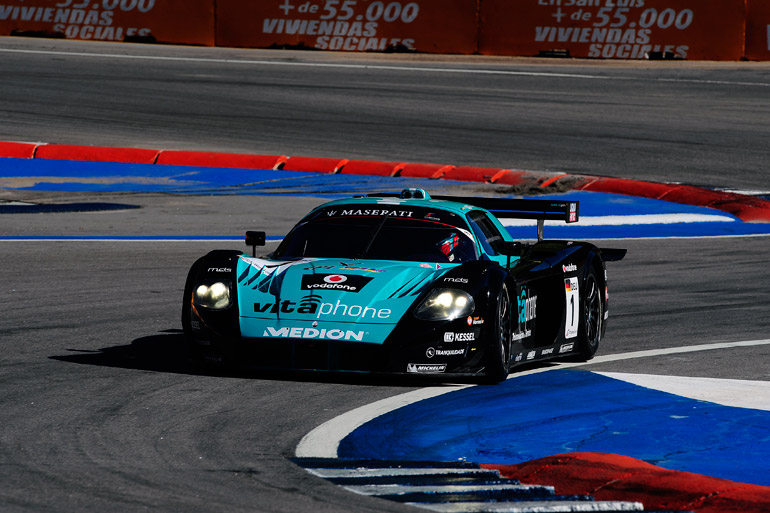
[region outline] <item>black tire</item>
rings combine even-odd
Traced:
[[[182,305],[182,310],[181,321],[189,357],[195,370],[203,370],[207,367],[201,350],[195,342],[192,330],[192,297],[194,284],[200,267],[203,261],[203,257],[193,264],[188,274],[185,284]]]
[[[592,359],[597,351],[601,340],[603,328],[603,304],[601,288],[595,269],[591,266],[586,275],[581,288],[581,296],[580,301],[582,309],[582,314],[580,318],[579,332],[578,351],[577,356],[579,360],[586,361]]]
[[[496,384],[505,380],[509,373],[510,363],[511,336],[511,304],[506,285],[503,284],[496,300],[495,307],[495,314],[493,327],[490,333],[490,345],[487,351],[485,363],[485,375],[482,381],[485,384]]]

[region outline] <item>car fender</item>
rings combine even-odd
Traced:
[[[186,280],[184,292],[182,315],[183,330],[188,337],[221,340],[234,340],[240,337],[239,320],[237,304],[236,271],[236,263],[241,251],[233,250],[214,250],[197,260],[191,267]],[[217,311],[196,307],[193,303],[193,292],[198,285],[204,283],[213,283],[217,281],[225,282],[230,286],[231,304],[227,309]]]
[[[485,341],[488,337],[488,330],[492,329],[493,322],[486,322],[498,292],[508,277],[507,271],[494,261],[471,261],[456,267],[441,276],[422,292],[413,304],[405,313],[383,344],[388,356],[388,366],[394,369],[404,368],[408,355],[414,355],[413,348],[432,343],[427,341],[440,341],[444,333],[473,330],[478,332],[479,351],[475,351],[474,363],[483,357]],[[465,291],[473,297],[475,305],[473,314],[452,320],[430,321],[418,320],[413,312],[431,292],[438,288],[452,288]]]

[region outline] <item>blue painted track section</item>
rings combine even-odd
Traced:
[[[381,188],[386,185],[393,191],[408,187],[424,187],[437,186],[436,180],[355,175],[338,175],[309,172],[181,166],[57,160],[0,158],[0,177],[20,177],[41,178],[34,185],[19,187],[18,190],[161,193],[178,194],[227,194],[250,195],[281,194],[336,198],[364,192],[382,192]],[[46,180],[46,177],[66,179]]]
[[[415,403],[379,417],[365,424],[343,439],[338,451],[340,457],[403,460],[473,461],[494,464],[515,464],[556,454],[572,452],[600,452],[627,455],[667,469],[692,472],[747,483],[770,486],[770,412],[766,411],[722,406],[648,389],[586,371],[558,370],[513,378],[497,386],[471,387]]]
[[[663,215],[680,216],[695,215],[719,218],[719,221],[636,224],[630,220],[627,224],[611,225],[593,225],[556,223],[546,224],[543,237],[551,239],[587,239],[688,237],[766,235],[770,233],[770,224],[760,223],[746,223],[734,216],[717,210],[654,199],[595,192],[571,192],[566,194],[537,196],[532,198],[580,202],[580,219],[586,221],[590,218],[601,218],[609,216],[636,218],[652,215]],[[532,227],[517,227],[508,229],[515,238],[536,238],[536,227]]]
[[[545,226],[543,234],[546,239],[623,239],[677,237],[716,237],[756,235],[770,235],[770,224],[762,223],[746,223],[732,215],[713,209],[654,199],[595,192],[571,192],[567,194],[532,196],[537,199],[552,199],[562,201],[580,201],[580,223],[570,224],[553,222]],[[703,222],[682,222],[637,224],[643,217],[651,215],[662,216],[707,216],[718,220]],[[508,229],[516,239],[529,239],[537,237],[537,230],[533,223],[532,227],[512,227]],[[629,218],[628,222],[623,224],[589,225],[584,224],[590,219],[600,222],[609,216],[616,220],[622,217]]]

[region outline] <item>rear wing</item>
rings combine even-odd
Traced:
[[[463,203],[485,209],[500,219],[505,218],[532,219],[537,220],[537,228],[538,240],[543,240],[543,226],[545,220],[563,221],[567,223],[576,223],[579,219],[579,201],[562,201],[526,199],[485,198],[446,196],[432,196],[432,198]]]

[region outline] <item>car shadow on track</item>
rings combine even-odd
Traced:
[[[413,387],[451,385],[474,383],[473,379],[459,379],[448,382],[424,376],[416,376],[371,374],[359,372],[339,372],[250,369],[246,370],[208,367],[202,368],[194,363],[188,352],[186,340],[181,329],[168,329],[157,334],[135,339],[130,344],[108,347],[95,350],[68,349],[69,354],[49,356],[50,359],[62,362],[149,371],[229,378],[263,379],[281,381],[313,382],[368,385],[379,385]]]

